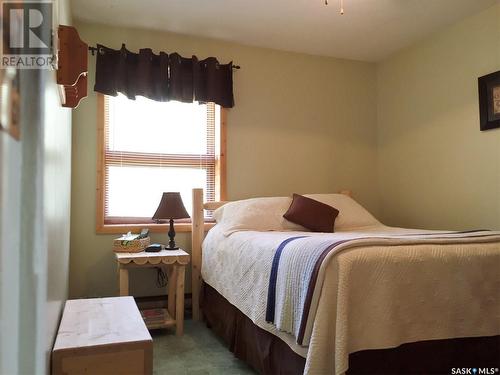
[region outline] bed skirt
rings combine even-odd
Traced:
[[[473,368],[483,368],[494,369],[500,367],[500,336],[425,341],[401,345],[397,348],[374,350],[366,350],[350,354],[348,374],[452,374],[452,369]],[[305,359],[294,352],[279,338],[255,325],[252,321],[208,284],[204,284],[202,290],[202,310],[207,326],[213,330],[225,343],[234,355],[247,363],[260,374],[302,374],[305,366]]]

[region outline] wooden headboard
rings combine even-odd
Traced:
[[[203,201],[203,189],[197,188],[192,191],[193,204],[192,219],[192,251],[191,255],[192,269],[192,300],[193,320],[200,320],[200,306],[199,304],[202,281],[201,275],[202,255],[202,242],[204,238],[206,229],[204,221],[204,210],[214,210],[230,202],[228,201],[209,202],[205,203]],[[352,196],[351,190],[342,190],[338,193]]]

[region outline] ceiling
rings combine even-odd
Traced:
[[[329,6],[321,0],[71,0],[73,17],[82,20],[113,25],[154,29],[190,35],[214,38],[249,45],[319,55],[368,61],[380,61],[400,49],[447,25],[492,6],[500,0],[344,0],[345,15],[339,15],[340,0],[329,0]]]

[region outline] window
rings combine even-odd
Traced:
[[[188,212],[192,211],[192,188],[199,187],[204,189],[206,201],[224,200],[225,167],[224,110],[213,103],[206,104],[171,102],[157,102],[141,97],[131,101],[122,95],[112,97],[98,94],[99,117],[98,138],[100,143],[98,148],[97,225],[97,232],[119,233],[148,226],[151,230],[164,230],[166,224],[156,224],[151,219],[160,201],[163,191],[179,191]],[[188,230],[189,224],[175,226],[177,231]]]

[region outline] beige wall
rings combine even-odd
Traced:
[[[44,139],[45,144],[44,185],[45,192],[44,197],[44,212],[46,236],[47,275],[46,284],[47,291],[46,298],[46,323],[45,342],[47,365],[49,362],[51,353],[64,305],[68,296],[69,285],[70,231],[71,181],[71,110],[60,106],[60,99],[57,86],[55,82],[55,73],[51,72],[51,76],[47,77],[50,83],[45,87],[45,119],[46,123]]]
[[[77,22],[80,37],[90,44],[101,43],[113,48],[119,48],[124,41],[132,52],[144,47],[171,52],[175,51],[187,56],[194,54],[200,57],[215,56],[225,62],[232,60],[243,68],[236,72],[234,80],[236,106],[228,113],[228,199],[267,195],[286,195],[295,192],[331,192],[343,188],[351,188],[362,203],[377,213],[376,167],[376,77],[374,64],[275,51],[165,33],[132,29],[116,28]],[[111,249],[112,235],[95,235],[96,138],[96,98],[92,90],[94,60],[90,56],[90,94],[74,112],[70,288],[70,297],[113,295],[117,293],[116,270]],[[162,292],[154,286],[154,273],[137,271],[131,275],[131,292],[135,295],[152,295]],[[179,233],[178,242],[189,251],[190,245],[189,235]],[[154,241],[165,242],[166,234],[152,236]]]
[[[214,55],[225,61],[233,60],[243,68],[235,74],[236,106],[228,113],[228,199],[268,195],[285,195],[294,192],[329,192],[347,187],[352,189],[359,200],[387,224],[414,227],[465,229],[482,227],[500,229],[500,130],[479,132],[477,77],[500,69],[500,4],[445,29],[377,64],[372,64],[276,51],[152,31],[117,28],[77,22],[80,35],[90,44],[101,43],[118,49],[124,41],[133,52],[143,47],[202,57]],[[117,293],[116,270],[110,247],[114,235],[95,235],[96,126],[96,101],[94,92],[74,111],[70,288],[70,297],[113,295]],[[131,292],[135,295],[161,294],[154,284],[154,273],[136,270],[131,276]],[[189,234],[178,234],[178,242],[189,251],[190,245]],[[153,241],[166,242],[163,234],[153,236]],[[92,82],[94,62],[90,59],[90,77]]]
[[[477,77],[500,70],[500,3],[434,35],[418,44],[399,53],[378,65],[378,115],[379,179],[381,216],[387,223],[401,226],[458,229],[483,228],[500,229],[500,129],[479,132],[479,123]]]

